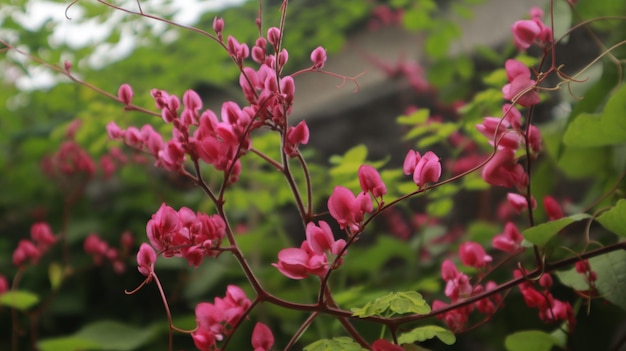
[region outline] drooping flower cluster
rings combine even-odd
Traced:
[[[530,12],[531,20],[520,20],[515,22],[511,27],[514,39],[514,42],[518,49],[523,50],[527,49],[535,43],[542,47],[548,44],[551,44],[553,40],[553,34],[551,28],[543,23],[544,11],[537,7],[533,7]]]
[[[53,233],[51,227],[46,222],[39,222],[32,225],[30,231],[31,240],[25,239],[20,240],[17,247],[13,252],[12,260],[14,265],[19,267],[27,263],[36,264],[39,260],[41,256],[47,252],[52,245],[56,242],[56,238]]]
[[[148,222],[146,228],[148,238],[153,248],[161,253],[165,257],[183,257],[192,265],[197,267],[202,261],[204,257],[219,256],[219,248],[225,234],[226,226],[224,220],[218,215],[208,215],[200,212],[196,213],[184,206],[178,212],[163,203],[159,209]]]
[[[533,308],[539,309],[539,316],[542,321],[547,322],[568,321],[570,331],[574,328],[576,320],[571,304],[557,299],[553,297],[549,290],[553,282],[552,278],[549,273],[544,273],[538,281],[543,290],[540,291],[536,289],[533,282],[528,280],[518,286],[520,290],[527,306]],[[513,275],[518,278],[523,276],[522,271],[516,270]]]
[[[306,240],[304,240],[299,248],[290,248],[282,249],[278,254],[278,263],[272,264],[285,276],[292,279],[303,279],[311,275],[323,276],[328,272],[329,266],[334,258],[339,255],[347,243],[343,239],[335,240],[330,226],[324,221],[319,221],[317,226],[314,222],[309,222],[306,227]],[[343,261],[339,257],[337,264],[334,268],[338,268]]]
[[[225,298],[220,298],[216,297],[213,303],[204,302],[197,305],[195,309],[195,313],[197,326],[196,330],[191,334],[195,345],[201,351],[209,351],[218,350],[216,343],[232,332],[233,328],[245,314],[251,305],[251,301],[247,297],[244,291],[236,285],[228,285]],[[259,345],[254,349],[268,350],[264,348],[269,342],[268,330],[258,331],[252,334],[257,336]]]
[[[447,258],[442,264],[441,272],[442,278],[446,283],[444,294],[450,298],[452,304],[493,289],[498,285],[494,282],[490,281],[483,285],[480,284],[472,285],[469,278],[466,274],[459,271],[454,263]],[[495,313],[497,306],[501,301],[500,294],[495,294],[489,297],[481,299],[471,304],[456,308],[439,315],[438,318],[442,319],[452,331],[458,332],[463,330],[469,319],[470,314],[475,310],[486,315],[491,315]],[[459,254],[464,265],[479,268],[484,268],[493,260],[478,243],[470,242],[465,242],[459,249]],[[434,310],[445,308],[449,304],[439,300],[435,300],[432,305]]]
[[[404,160],[403,166],[403,170],[406,175],[412,175],[413,179],[417,186],[421,188],[428,183],[438,181],[441,175],[441,165],[439,157],[431,151],[426,152],[423,156],[419,154],[419,152],[413,150],[409,150]]]
[[[92,233],[88,235],[83,243],[83,248],[86,253],[92,256],[94,264],[99,266],[106,260],[112,264],[113,268],[116,273],[123,273],[125,269],[125,256],[127,256],[134,242],[131,232],[124,232],[120,238],[121,251],[117,248],[111,246],[96,233]]]

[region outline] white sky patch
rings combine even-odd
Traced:
[[[108,15],[104,21],[93,18],[85,18],[85,10],[80,6],[80,2],[70,7],[67,13],[71,20],[65,17],[67,5],[71,2],[63,3],[41,0],[30,0],[26,7],[26,13],[6,8],[0,10],[0,27],[3,21],[2,17],[10,14],[14,20],[26,29],[32,31],[40,29],[44,25],[55,25],[54,31],[47,43],[53,48],[66,43],[72,50],[101,43],[110,35],[113,28],[119,29],[121,33],[120,40],[114,44],[109,43],[98,45],[92,54],[84,61],[72,64],[80,66],[87,65],[93,68],[100,68],[109,63],[122,59],[130,54],[138,44],[137,37],[133,34],[140,30],[136,26],[148,27],[153,35],[163,35],[164,39],[172,40],[172,33],[167,32],[167,27],[164,23],[148,19],[139,22],[135,21],[121,23],[126,16],[134,16],[102,6],[103,12],[107,11]],[[168,5],[162,0],[145,0],[140,2],[145,13],[154,13],[165,6],[170,6],[176,11],[172,21],[190,26],[196,23],[202,14],[208,11],[217,11],[224,8],[242,4],[247,0],[174,0]],[[55,84],[56,80],[53,74],[48,70],[33,66],[29,76],[21,76],[15,82],[16,86],[22,90],[46,89]],[[137,0],[126,0],[121,6],[133,10],[138,10]],[[7,33],[6,38],[13,37]]]

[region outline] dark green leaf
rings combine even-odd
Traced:
[[[524,230],[522,234],[527,241],[539,246],[545,246],[548,241],[561,230],[572,223],[589,218],[592,216],[582,213],[547,222]]]
[[[448,345],[452,345],[456,342],[456,338],[454,334],[450,331],[442,327],[434,325],[418,327],[406,333],[401,334],[398,339],[398,343],[403,344],[411,344],[417,341],[423,341],[431,339],[435,337],[439,338],[442,342]]]
[[[505,346],[508,351],[550,351],[554,345],[558,345],[558,341],[551,335],[545,332],[537,330],[532,330],[528,331],[524,331],[515,333],[508,336],[505,341]]]

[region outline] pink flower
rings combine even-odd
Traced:
[[[527,107],[539,103],[540,99],[539,95],[535,89],[535,81],[530,79],[530,70],[522,63],[513,59],[510,59],[505,62],[505,69],[509,83],[502,87],[502,91],[505,99],[512,101],[514,101],[522,106]]]
[[[326,51],[323,47],[319,46],[317,48],[313,50],[310,56],[310,58],[313,63],[313,68],[316,69],[322,69],[327,59],[327,56]]]
[[[420,161],[421,157],[421,155],[417,152],[413,150],[409,150],[406,155],[403,164],[403,171],[405,175],[412,175],[418,162]]]
[[[543,200],[543,202],[544,208],[548,216],[549,220],[556,220],[562,218],[564,215],[562,210],[559,204],[558,203],[552,196],[546,195]]]
[[[278,263],[273,265],[284,275],[289,278],[298,280],[308,277],[309,273],[309,269],[308,265],[309,261],[309,256],[306,251],[299,248],[287,248],[281,250],[278,254]]]
[[[340,186],[336,186],[327,203],[328,208],[331,215],[338,223],[341,229],[348,228],[354,231],[358,230],[359,226],[363,219],[365,213],[371,212],[374,209],[370,198],[368,195],[361,193],[355,197],[353,193],[347,188]]]
[[[507,195],[507,199],[509,203],[517,212],[518,213],[520,213],[528,208],[528,202],[526,197],[522,195],[514,193],[508,193]],[[536,208],[536,203],[535,199],[531,195],[531,204],[533,209]]]
[[[286,137],[285,147],[285,151],[289,157],[296,157],[298,153],[298,148],[300,144],[307,144],[309,139],[309,130],[307,125],[305,121],[300,121],[295,127],[291,126],[288,129]]]
[[[439,158],[433,152],[429,151],[424,154],[416,165],[413,174],[413,180],[419,187],[423,187],[426,183],[438,181],[441,175],[441,166]]]
[[[8,281],[6,277],[2,275],[0,275],[0,295],[1,295],[7,291],[9,290],[9,285]]]
[[[515,155],[515,151],[510,149],[503,149],[497,151],[493,158],[484,166],[482,173],[482,178],[488,183],[495,186],[512,187],[522,188],[526,187],[528,181],[528,177],[521,165],[516,162]]]
[[[369,165],[364,164],[359,167],[358,173],[358,177],[361,188],[364,193],[371,192],[374,197],[378,198],[383,196],[387,191],[386,187],[381,178],[377,170],[373,167]]]
[[[25,239],[19,241],[17,248],[13,251],[12,261],[15,266],[21,266],[30,260],[30,264],[36,264],[41,256],[42,254],[32,242]]]
[[[180,228],[179,217],[177,212],[172,208],[163,203],[159,209],[148,222],[146,228],[147,235],[152,246],[159,251],[166,249],[169,247],[174,235]]]
[[[507,222],[504,229],[504,232],[497,235],[492,239],[492,246],[497,249],[509,253],[514,253],[520,249],[523,237],[516,226],[513,222]]]
[[[486,254],[485,250],[480,244],[473,242],[465,242],[460,245],[459,249],[459,253],[461,260],[464,265],[469,266],[476,268],[482,268],[492,261],[492,257]]]
[[[333,235],[332,231],[329,225],[324,221],[319,221],[319,226],[315,225],[313,222],[309,222],[306,227],[306,240],[314,253],[319,255],[324,254],[324,252],[331,249],[335,241]]]
[[[378,339],[373,342],[371,346],[372,346],[372,351],[404,351],[404,348],[398,345],[394,344],[391,343],[391,342],[384,339]]]
[[[154,271],[154,264],[156,260],[156,254],[154,250],[150,245],[146,243],[142,243],[139,250],[137,254],[137,258],[138,268],[139,272],[145,276],[150,276]]]
[[[273,47],[277,49],[280,45],[281,35],[280,29],[276,27],[270,27],[267,32],[267,38],[270,43]]]
[[[268,326],[260,322],[257,322],[253,330],[251,341],[254,351],[269,351],[274,343],[274,336]]]
[[[31,237],[36,244],[40,250],[45,250],[56,242],[56,239],[50,227],[47,223],[43,222],[35,223],[31,226]]]
[[[127,84],[123,84],[119,87],[118,92],[118,97],[120,101],[126,105],[128,105],[131,103],[133,96],[133,92],[131,87]]]
[[[224,22],[223,18],[214,17],[213,24],[213,29],[214,31],[217,35],[220,40],[222,39],[222,34],[224,27]]]
[[[535,40],[537,40],[541,32],[541,28],[535,21],[531,20],[520,20],[513,24],[512,28],[515,44],[520,50],[524,50],[531,46]]]

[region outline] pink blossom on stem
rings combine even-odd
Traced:
[[[541,32],[541,28],[535,21],[531,20],[519,20],[514,23],[511,29],[512,29],[515,44],[520,50],[524,50],[528,48],[538,39]]]
[[[359,167],[358,172],[358,177],[361,188],[364,193],[371,192],[375,198],[381,198],[387,191],[386,187],[381,178],[377,170],[373,167],[369,165],[364,164]]]
[[[154,250],[150,245],[146,243],[142,243],[138,252],[137,257],[138,269],[141,274],[148,277],[154,272],[154,264],[156,261],[156,254]]]
[[[413,174],[413,179],[418,187],[422,187],[426,184],[430,182],[434,182],[438,181],[441,175],[441,164],[438,156],[436,156],[433,152],[429,151],[424,154],[416,165]]]
[[[562,210],[558,202],[552,196],[548,195],[546,195],[543,200],[543,202],[544,208],[548,216],[549,220],[556,220],[562,218],[564,215]]]
[[[336,186],[330,196],[327,204],[330,214],[338,223],[341,229],[349,228],[353,231],[359,230],[359,226],[363,219],[364,213],[371,212],[373,208],[371,200],[369,196],[361,193],[356,197],[354,195],[349,189],[341,186]]]
[[[300,144],[307,144],[309,140],[309,130],[307,125],[305,121],[300,121],[295,127],[289,126],[285,140],[285,151],[289,157],[296,157],[298,153],[298,148]]]
[[[119,87],[118,92],[118,97],[120,101],[126,105],[128,105],[131,103],[133,96],[134,95],[131,87],[127,84],[123,84]]]
[[[492,246],[497,249],[511,254],[516,252],[520,249],[523,238],[516,225],[512,222],[507,222],[504,228],[504,232],[497,235],[492,239]]]
[[[253,330],[251,341],[252,346],[255,351],[269,351],[274,343],[274,337],[271,331],[268,326],[260,322],[257,322]]]
[[[372,351],[402,351],[405,349],[398,345],[394,344],[387,340],[383,339],[376,339],[372,344]]]
[[[406,155],[403,164],[403,171],[405,175],[412,175],[418,162],[420,161],[421,157],[420,153],[413,150],[409,150]]]
[[[39,250],[44,251],[46,250],[56,242],[56,238],[53,233],[48,223],[42,222],[32,224],[30,233],[33,240],[37,245]]]
[[[299,248],[287,248],[281,250],[278,254],[278,263],[273,265],[284,275],[289,278],[298,280],[308,277],[309,273],[309,256],[306,251]]]
[[[276,49],[280,46],[281,34],[280,29],[276,27],[270,27],[267,32],[267,38],[270,44]]]
[[[465,242],[460,245],[459,249],[459,253],[461,260],[464,265],[476,268],[483,268],[489,264],[492,260],[491,256],[487,255],[483,247],[479,244],[475,242]]]
[[[42,254],[40,250],[30,241],[25,239],[23,239],[18,242],[18,246],[13,252],[12,261],[14,265],[18,267],[24,265],[28,260],[32,264],[36,264],[39,260]]]
[[[222,34],[224,27],[224,22],[223,18],[214,17],[213,23],[212,27],[217,36],[220,41],[222,40]]]
[[[525,188],[528,181],[528,177],[523,168],[515,159],[515,151],[510,149],[503,149],[497,151],[493,158],[484,166],[482,173],[482,178],[488,183],[495,186]]]
[[[327,56],[326,51],[323,47],[319,46],[317,48],[313,50],[310,56],[310,58],[313,63],[313,68],[316,69],[322,69],[327,59]]]
[[[306,227],[306,239],[310,247],[315,254],[322,254],[326,251],[331,249],[335,241],[333,235],[332,230],[328,224],[324,221],[319,221],[317,226],[313,222],[309,222]]]
[[[0,296],[9,290],[9,284],[7,279],[4,275],[0,275]]]
[[[520,213],[525,210],[528,209],[528,202],[526,196],[514,193],[508,193],[507,195],[507,199],[509,203],[517,212],[518,213]],[[531,195],[531,205],[533,209],[536,208],[536,200]]]
[[[538,93],[535,89],[535,81],[530,79],[530,70],[522,63],[514,59],[510,59],[505,62],[505,69],[509,83],[502,87],[502,91],[505,99],[507,100],[514,101],[520,105],[526,107],[540,103],[540,98]]]

